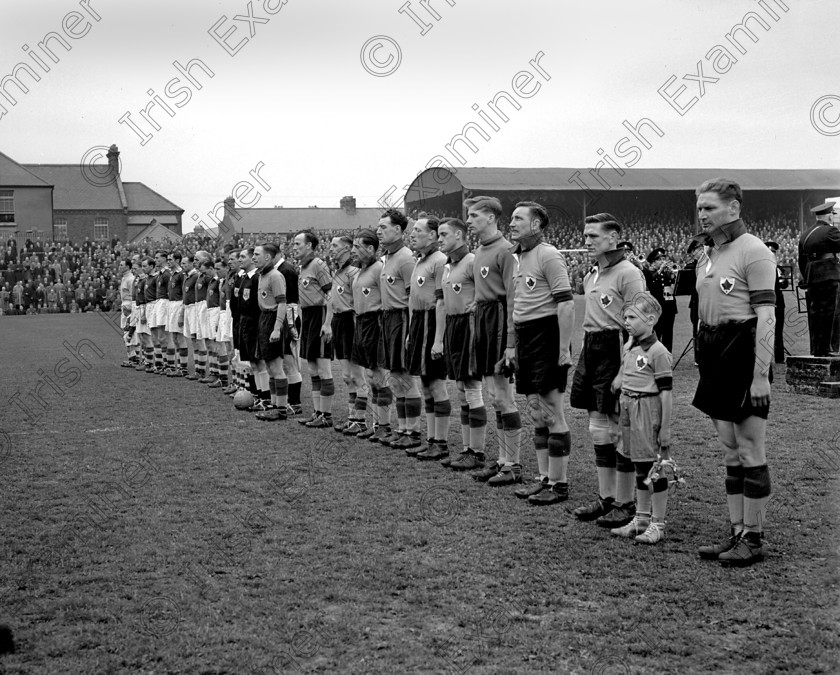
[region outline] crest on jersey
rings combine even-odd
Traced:
[[[393,285],[393,284],[395,281],[395,277],[388,275],[387,277],[386,275],[386,280],[389,285]]]
[[[240,288],[235,286],[233,290],[233,293],[234,297],[238,297]]]
[[[340,285],[338,285],[337,288],[337,293],[339,294],[343,294],[344,292],[344,287]]]
[[[200,282],[197,282],[196,287],[197,289],[201,289],[203,286],[204,285]]]
[[[605,294],[601,294],[599,301],[602,307],[606,308],[610,306],[613,300],[612,296]]]
[[[530,276],[526,276],[525,280],[525,284],[526,286],[529,290],[533,290],[535,288],[536,284],[536,280],[534,277]]]
[[[480,273],[481,277],[486,279],[489,273],[489,266],[483,266],[481,267],[480,268]]]
[[[418,287],[422,287],[424,285],[425,281],[426,280],[424,276],[418,276],[417,279],[417,283]]]
[[[642,354],[637,355],[635,363],[637,371],[641,371],[649,364],[649,360],[646,355]]]
[[[455,283],[451,285],[453,292],[459,295],[462,289],[462,284],[460,283]]]
[[[728,296],[735,286],[735,279],[730,277],[721,277],[719,284],[722,291]]]
[[[366,287],[362,289],[362,294],[365,296],[369,296],[371,289]]]
[[[267,296],[267,291],[263,290],[264,291],[260,291],[260,295],[262,298],[266,298]]]
[[[308,287],[310,283],[310,278],[306,277],[301,280],[301,286],[304,288],[308,288]]]
[[[243,291],[242,295],[243,299],[247,301],[249,299],[250,295],[250,288],[244,288]]]

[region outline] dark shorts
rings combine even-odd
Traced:
[[[241,315],[239,322],[239,331],[238,346],[241,361],[255,361],[259,360],[258,354],[258,339],[259,319],[246,315]]]
[[[516,393],[524,395],[538,394],[544,396],[555,389],[564,394],[566,389],[569,366],[559,366],[560,342],[559,325],[555,315],[515,325],[517,340],[516,354],[517,358]]]
[[[333,353],[332,344],[326,341],[321,334],[321,329],[323,325],[327,310],[325,306],[313,306],[301,308],[302,326],[300,341],[300,357],[308,361],[315,361],[319,359],[332,359]]]
[[[437,358],[432,358],[431,354],[436,328],[436,309],[412,312],[409,333],[409,341],[406,358],[408,373],[414,376],[421,376],[430,380],[442,380],[446,377],[444,360],[442,355]]]
[[[395,372],[401,372],[406,370],[405,348],[405,342],[408,330],[408,309],[386,310],[382,312],[381,335],[380,333],[378,364],[382,368]]]
[[[714,419],[739,423],[751,415],[767,419],[770,405],[758,407],[752,405],[750,393],[755,362],[755,338],[757,319],[747,321],[726,323],[715,326],[700,324],[696,341],[696,354],[700,377],[692,405]],[[770,365],[770,382],[773,378],[772,364]]]
[[[470,380],[478,380],[482,378],[471,370],[471,362],[474,362],[474,318],[472,314],[465,313],[456,315],[447,315],[444,336],[444,356],[446,363],[446,373],[450,379],[463,382]]]
[[[339,360],[350,360],[352,355],[354,332],[354,313],[352,310],[339,313],[333,315],[331,323],[332,337],[332,342],[335,358]]]
[[[355,317],[355,328],[353,338],[353,345],[351,361],[367,369],[375,369],[378,365],[378,359],[381,328],[381,313],[377,311],[364,313]]]
[[[257,359],[269,362],[283,357],[283,353],[285,325],[281,331],[280,339],[276,341],[271,341],[270,336],[273,331],[276,322],[277,314],[276,310],[262,310],[259,319],[258,332]]]
[[[232,318],[232,331],[233,349],[239,349],[239,329],[240,317],[236,316]]]
[[[482,301],[476,303],[474,318],[475,338],[475,347],[473,354],[475,361],[471,369],[481,377],[494,375],[496,365],[504,356],[504,351],[507,344],[507,309],[505,299],[495,301]]]
[[[584,342],[574,375],[570,396],[571,407],[612,415],[618,414],[618,399],[611,389],[611,385],[622,364],[622,332],[618,330],[584,332]]]

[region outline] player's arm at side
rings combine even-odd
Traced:
[[[499,253],[497,257],[501,275],[505,289],[507,309],[507,340],[506,345],[507,349],[515,349],[516,343],[515,331],[513,317],[515,290],[515,273],[517,262],[510,250],[506,250]]]
[[[570,351],[574,328],[575,316],[575,309],[571,286],[565,261],[558,250],[547,250],[542,267],[554,300],[557,304],[557,316],[559,328],[559,356],[558,365],[571,365],[571,355]]]
[[[757,317],[755,340],[755,359],[753,377],[750,393],[753,405],[760,406],[769,404],[771,389],[769,379],[769,372],[774,359],[775,319],[775,291],[776,263],[769,252],[759,251],[759,258],[748,263],[745,274],[749,291],[749,301]]]
[[[318,282],[321,290],[324,295],[325,299],[326,312],[324,322],[321,328],[321,334],[331,333],[331,323],[333,314],[332,297],[333,280],[326,263],[322,259],[318,268]]]
[[[283,327],[285,323],[286,313],[286,286],[285,279],[282,274],[272,275],[271,288],[272,295],[277,303],[275,323],[272,333],[271,339],[275,340],[279,339]]]
[[[443,341],[446,317],[445,306],[443,296],[443,278],[445,269],[444,264],[440,264],[436,267],[434,277],[435,285],[435,289],[434,293],[436,302],[435,307],[435,319],[436,319],[434,340],[432,350],[433,354],[443,354]]]
[[[669,448],[671,444],[671,428],[673,405],[673,378],[670,355],[664,347],[655,354],[653,361],[654,378],[659,391],[662,413],[658,438],[660,449],[660,454],[663,459],[669,457]],[[656,343],[656,347],[660,347],[662,343]]]

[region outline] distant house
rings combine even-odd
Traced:
[[[349,231],[364,228],[375,228],[384,209],[380,208],[357,208],[355,198],[351,196],[341,198],[339,208],[285,208],[281,207],[269,208],[237,208],[232,197],[226,199],[220,231],[244,235],[275,234],[290,234],[304,229]]]
[[[14,236],[21,243],[26,239],[82,242],[87,238],[93,241],[107,241],[117,238],[126,243],[149,235],[143,233],[153,224],[162,226],[177,236],[181,235],[183,210],[141,182],[123,182],[120,172],[119,149],[113,144],[107,154],[108,163],[86,167],[75,164],[20,164],[0,152],[0,240],[5,241]]]

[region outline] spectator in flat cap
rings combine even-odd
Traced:
[[[812,356],[837,356],[840,351],[840,262],[837,255],[840,250],[840,230],[835,224],[836,218],[834,212],[835,202],[829,201],[810,210],[816,217],[816,224],[803,232],[800,238],[798,263],[802,279],[800,286],[806,289],[806,302],[808,314],[811,352]]]

